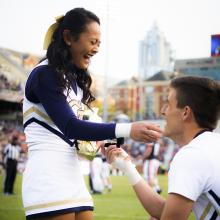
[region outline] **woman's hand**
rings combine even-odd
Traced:
[[[162,137],[163,133],[163,132],[159,127],[158,125],[152,123],[144,122],[146,121],[142,121],[138,122],[133,122],[131,126],[130,138],[131,138],[136,141],[143,142],[154,142],[158,140],[158,139]]]

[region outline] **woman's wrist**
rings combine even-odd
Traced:
[[[116,138],[124,137],[127,138],[125,137],[130,137],[131,129],[131,125],[133,124],[129,123],[117,123],[115,129],[115,134]]]

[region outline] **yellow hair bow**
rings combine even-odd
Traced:
[[[48,29],[45,36],[44,40],[43,49],[47,50],[52,40],[52,37],[54,32],[57,28],[61,19],[65,16],[63,15],[59,16],[58,16],[55,18],[56,22],[51,25]]]

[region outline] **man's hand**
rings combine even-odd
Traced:
[[[131,159],[129,155],[121,148],[117,148],[116,145],[112,145],[105,149],[105,155],[107,159],[108,162],[114,167],[121,170],[121,171],[126,172],[126,165],[129,164],[131,165]]]
[[[128,178],[128,179],[132,186],[133,185],[137,184],[142,178],[136,169],[134,164],[131,161],[131,159],[129,155],[121,148],[117,148],[116,145],[112,145],[105,149],[102,146],[102,152],[106,157],[108,162],[114,167],[122,171]]]

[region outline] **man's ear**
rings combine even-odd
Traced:
[[[182,115],[182,119],[185,121],[191,119],[192,115],[193,116],[192,112],[193,113],[191,108],[189,106],[185,106],[183,109]]]
[[[63,36],[64,42],[65,42],[67,46],[71,46],[71,35],[70,30],[65,29],[63,32]]]

